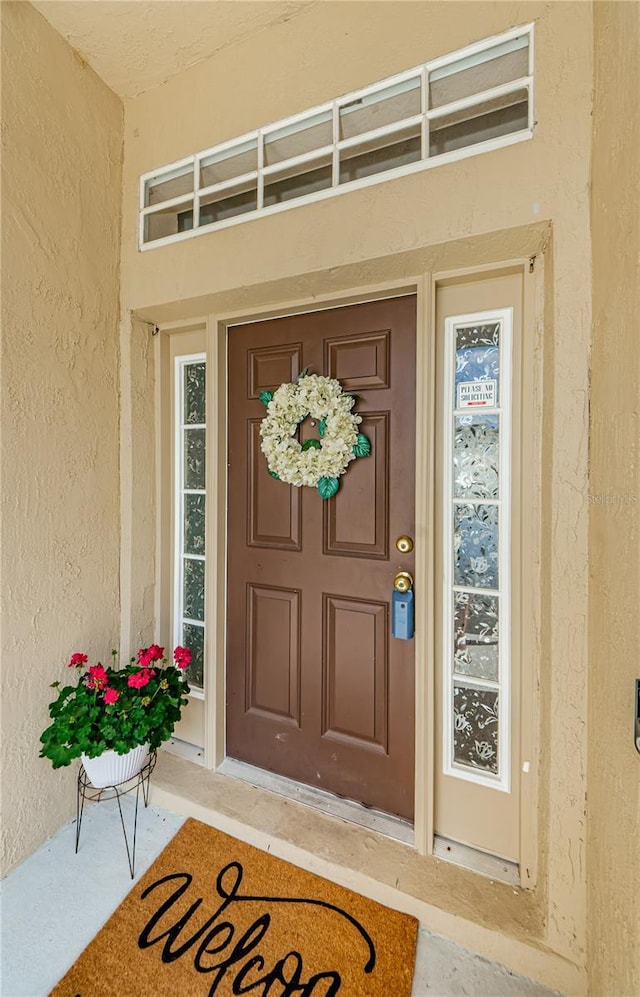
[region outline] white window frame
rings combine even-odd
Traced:
[[[139,216],[138,249],[145,251],[337,195],[525,141],[533,137],[534,123],[534,24],[530,23],[477,43],[338,98],[141,175],[139,183]],[[483,103],[488,99],[525,89],[528,93],[528,127],[503,136],[437,155],[429,156],[429,131],[431,122],[449,113]],[[466,62],[465,68],[481,62],[484,52],[524,36],[528,37],[528,75],[431,110],[428,105],[429,81],[432,74],[445,75],[448,68]],[[415,78],[420,80],[421,113],[341,141],[339,135],[340,112],[350,103],[362,100]],[[375,138],[393,134],[410,126],[421,128],[421,160],[355,180],[339,183],[340,153]],[[264,207],[264,182],[290,168],[326,158],[332,159],[332,181],[330,187]],[[324,114],[331,114],[333,123],[332,143],[271,165],[264,163],[264,143],[274,132],[293,132],[304,122]],[[199,187],[202,160],[219,153],[238,149],[251,143],[257,143],[257,170],[203,188]],[[256,208],[203,226],[198,225],[202,197],[256,181]],[[182,205],[187,210],[193,210],[193,228],[145,243],[145,224],[148,216]],[[193,169],[194,191],[154,205],[145,206],[146,185],[150,181],[174,177],[189,169]]]
[[[512,746],[511,711],[511,477],[513,326],[513,311],[512,307],[452,316],[445,319],[445,351],[443,409],[443,600],[442,655],[443,681],[442,753],[444,774],[507,793],[511,791],[511,752]],[[454,499],[453,464],[454,425],[456,416],[470,415],[469,409],[456,409],[455,388],[455,333],[457,328],[500,321],[499,406],[477,410],[478,414],[499,416],[499,500]],[[457,763],[453,761],[454,609],[454,593],[469,591],[479,594],[498,597],[499,617],[499,659],[498,682],[476,679],[467,675],[456,675],[454,681],[473,688],[498,690],[498,751],[499,769],[497,774]],[[454,508],[456,504],[494,504],[498,509],[498,589],[481,589],[456,585],[454,581]]]
[[[206,363],[206,352],[178,355],[174,360],[174,435],[174,547],[173,570],[173,614],[172,625],[173,647],[182,643],[182,625],[186,623],[192,625],[202,627],[206,634],[206,600],[205,602],[205,622],[186,618],[183,612],[184,598],[184,556],[206,562],[206,555],[184,555],[184,495],[189,494],[205,494],[205,509],[207,504],[207,494],[206,483],[204,489],[184,489],[184,429],[204,429],[206,434],[207,424],[184,423],[184,368],[195,363]],[[204,679],[203,674],[203,689],[191,688],[189,695],[195,699],[205,700]]]

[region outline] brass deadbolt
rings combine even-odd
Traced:
[[[409,572],[401,571],[394,577],[393,586],[395,590],[401,593],[406,593],[413,587],[413,577]]]
[[[403,554],[407,554],[411,552],[414,548],[414,544],[412,538],[406,535],[403,535],[398,537],[395,544],[396,548],[399,552]]]

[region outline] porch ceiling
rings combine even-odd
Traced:
[[[71,45],[113,91],[123,99],[133,97],[228,46],[273,24],[293,18],[312,6],[318,0],[169,0],[149,2],[145,0],[32,0],[34,6]]]

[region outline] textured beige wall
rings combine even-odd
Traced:
[[[118,450],[118,278],[123,114],[121,103],[28,3],[2,3],[3,212],[2,217],[2,817],[3,873],[33,850],[71,816],[75,803],[75,779],[70,768],[54,773],[47,761],[38,759],[39,735],[48,721],[49,684],[62,676],[68,653],[84,649],[95,655],[106,655],[118,639],[119,489]]]
[[[540,470],[543,508],[542,731],[541,813],[543,826],[541,880],[537,893],[543,926],[535,942],[581,968],[586,960],[586,889],[585,856],[588,476],[587,431],[588,367],[591,315],[589,199],[592,87],[592,10],[588,3],[319,3],[290,23],[282,23],[238,44],[126,104],[122,260],[123,316],[132,309],[148,319],[202,314],[223,296],[228,309],[248,295],[254,304],[270,303],[277,280],[295,297],[296,280],[311,293],[340,286],[344,272],[357,273],[361,284],[381,279],[379,261],[387,257],[395,279],[402,254],[454,242],[461,249],[488,234],[545,220],[551,223],[553,236],[547,255],[544,330],[540,329],[544,382],[544,459]],[[136,249],[138,174],[482,38],[532,20],[536,20],[536,134],[532,141],[141,254]],[[125,343],[147,333],[123,325],[123,364],[132,366],[127,376],[140,384],[139,347],[124,348]],[[152,545],[153,534],[141,503],[132,505],[130,530]],[[131,559],[123,568],[139,587],[150,582]],[[140,445],[131,420],[123,426],[123,447]],[[476,917],[487,928],[494,923],[492,912],[479,903]],[[486,261],[502,258],[499,240]]]
[[[640,351],[638,344],[638,316],[640,312],[640,75],[640,6],[632,3],[596,3],[595,8],[595,90],[592,207],[593,266],[593,326],[591,392],[590,567],[588,817],[588,905],[590,993],[634,997],[640,993],[640,758],[632,743],[632,705],[635,678],[640,676]]]

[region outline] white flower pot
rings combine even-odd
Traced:
[[[138,775],[148,759],[149,746],[147,744],[134,747],[127,754],[120,755],[112,750],[108,750],[91,759],[81,754],[81,762],[92,785],[96,788],[104,788],[118,785]]]

